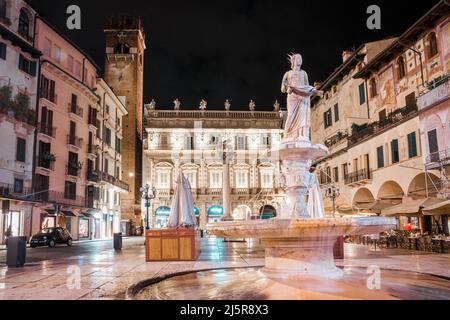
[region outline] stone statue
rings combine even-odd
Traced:
[[[199,106],[199,109],[203,111],[206,110],[207,106],[207,101],[203,99],[202,99]]]
[[[174,110],[180,110],[181,103],[179,99],[177,99],[179,98],[175,99],[173,103],[174,103]]]
[[[152,100],[148,106],[148,108],[150,111],[154,111],[156,107],[156,102],[153,98]]]
[[[255,103],[253,100],[250,100],[249,106],[249,110],[251,111],[255,111],[256,104]]]
[[[230,101],[227,99],[226,98],[225,105],[224,103],[225,109],[226,111],[230,111],[231,105]]]
[[[312,96],[322,96],[323,92],[309,85],[308,75],[305,71],[301,69],[302,63],[302,56],[299,54],[292,54],[288,56],[291,63],[291,70],[284,75],[282,82],[281,91],[288,94],[287,101],[287,109],[288,111],[286,124],[285,126],[284,141],[306,140],[309,141],[309,134],[311,123],[310,116],[310,100]]]
[[[280,105],[278,101],[279,100],[276,100],[273,107],[274,107],[274,111],[277,112],[280,110]]]

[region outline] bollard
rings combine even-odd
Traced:
[[[122,234],[121,232],[119,233],[114,233],[114,249],[118,251],[122,249]]]
[[[21,267],[25,265],[26,259],[26,249],[27,237],[9,237],[8,240],[7,252],[7,256],[6,263],[8,267]]]

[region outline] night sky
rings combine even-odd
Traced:
[[[222,109],[225,98],[231,99],[232,109],[248,109],[249,99],[255,100],[257,110],[271,110],[274,100],[278,99],[284,105],[284,99],[279,91],[283,74],[290,68],[285,55],[293,51],[302,53],[304,62],[303,68],[309,73],[310,82],[322,81],[342,62],[341,55],[343,50],[357,48],[363,43],[401,34],[434,5],[439,0],[413,1],[406,0],[368,1],[364,0],[348,1],[229,0],[225,1],[125,0],[29,0],[32,5],[55,26],[79,45],[102,67],[104,63],[104,36],[102,30],[105,16],[127,14],[141,16],[145,27],[147,48],[145,65],[144,102],[149,102],[153,97],[157,102],[158,108],[173,108],[173,99],[178,98],[182,101],[182,109],[197,109],[201,98],[208,100],[208,109]],[[80,5],[82,12],[82,31],[71,31],[66,28],[66,7],[72,4]],[[369,30],[366,26],[366,8],[373,3],[382,8],[382,30]]]

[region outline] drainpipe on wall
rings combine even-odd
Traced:
[[[37,146],[37,142],[39,114],[40,87],[41,77],[41,59],[39,56],[37,63],[37,83],[36,92],[35,113],[36,117],[35,118],[35,129],[33,139],[33,146],[32,165],[31,184],[31,188],[33,196],[35,195],[36,173],[35,175],[36,166]],[[34,17],[33,42],[33,47],[36,48],[36,37],[37,33],[36,29],[37,25],[38,14],[36,13]],[[33,205],[30,218],[30,235],[29,233],[30,239],[33,235],[33,225],[34,203]]]

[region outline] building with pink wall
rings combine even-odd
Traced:
[[[37,17],[35,47],[43,53],[40,63],[41,69],[39,91],[38,114],[38,130],[36,146],[36,158],[34,191],[36,199],[40,201],[33,212],[33,233],[43,227],[60,226],[67,227],[75,240],[79,238],[79,216],[83,216],[86,209],[86,193],[87,177],[86,172],[87,162],[90,157],[89,142],[90,133],[96,130],[97,122],[95,116],[99,107],[99,97],[95,91],[97,68],[90,58],[74,44],[59,33],[41,17]],[[83,232],[82,237],[91,238],[90,232]]]
[[[23,0],[0,0],[0,136],[1,140],[0,157],[0,244],[5,243],[7,236],[20,236],[29,235],[31,222],[33,203],[30,199],[31,194],[35,121],[38,76],[38,60],[41,53],[33,47],[35,11]]]

